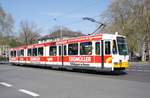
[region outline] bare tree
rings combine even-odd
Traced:
[[[8,55],[8,50],[10,46],[9,43],[10,45],[10,35],[11,37],[13,30],[12,32],[13,26],[13,22],[14,22],[11,15],[5,12],[5,11],[0,4],[0,55],[8,57],[6,56],[8,56],[7,53]]]
[[[51,34],[49,35],[60,38],[61,36],[60,32],[62,32],[62,36],[64,37],[68,36],[71,37],[76,37],[85,35],[80,32],[73,31],[68,28],[63,26],[62,27],[58,26],[57,26],[55,27],[54,27]]]
[[[22,21],[20,24],[20,31],[19,40],[20,40],[22,44],[26,45],[36,43],[38,39],[40,36],[41,29],[37,27],[38,26],[34,23],[30,23],[26,21]]]
[[[7,13],[3,10],[2,6],[0,4],[0,37],[1,41],[0,39],[0,44],[6,44],[6,42],[9,42],[9,38],[13,31],[12,32],[13,26],[13,22],[14,22],[11,15]]]

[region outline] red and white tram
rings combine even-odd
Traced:
[[[100,34],[96,35],[90,36],[85,36],[63,40],[58,41],[54,42],[47,42],[39,44],[28,45],[10,49],[10,54],[9,61],[14,64],[27,65],[27,64],[41,66],[49,66],[57,68],[67,68],[71,69],[76,68],[88,69],[99,70],[108,70],[112,71],[119,70],[124,70],[129,67],[128,66],[128,60],[129,58],[128,53],[127,44],[125,40],[125,36],[120,35],[116,34]]]

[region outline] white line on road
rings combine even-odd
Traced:
[[[131,67],[129,68],[135,69],[138,67]]]
[[[41,96],[40,95],[30,91],[24,89],[20,89],[17,91],[19,91],[32,96],[35,97]]]
[[[138,71],[135,69],[130,69],[127,71]]]
[[[137,71],[135,69],[131,69],[131,71]]]
[[[150,70],[143,70],[146,72],[150,72]]]
[[[0,84],[7,87],[11,87],[12,85],[4,82],[0,82]]]
[[[150,72],[150,70],[143,70],[145,69],[142,70],[138,69],[140,70],[136,69],[129,69],[126,71],[130,71],[139,72]]]
[[[144,71],[142,70],[136,70],[139,71]]]

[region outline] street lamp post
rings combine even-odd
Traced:
[[[58,56],[60,54],[61,56],[62,64],[63,67],[64,65],[64,57],[63,59],[64,53],[63,54],[64,49],[63,46],[64,48],[63,42],[60,46],[59,48],[61,48],[61,54],[59,53]],[[62,43],[63,38],[62,26],[61,24],[59,28],[60,30],[60,40]],[[54,17],[54,21],[57,21],[56,17],[55,19]]]
[[[64,65],[64,57],[63,59],[64,53],[64,46],[62,42],[61,49],[61,54],[62,66]],[[62,25],[61,27],[60,25],[60,41],[64,40],[63,39],[63,38]]]
[[[60,38],[61,42],[63,39],[62,30],[62,26],[60,26]]]

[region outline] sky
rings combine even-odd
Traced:
[[[99,21],[101,21],[102,20],[100,16],[107,8],[111,1],[112,0],[0,0],[0,3],[3,8],[6,12],[11,14],[14,20],[14,30],[15,32],[19,32],[20,22],[23,21],[27,21],[30,23],[34,22],[33,23],[37,24],[38,27],[42,29],[42,30],[41,34],[43,35],[47,34],[55,28],[53,27],[60,26],[64,26],[74,31],[80,31],[85,34],[87,34],[94,31],[96,29],[97,25],[96,23],[93,23],[87,20],[83,20],[82,18],[84,17],[88,17],[93,18]]]

